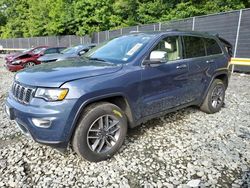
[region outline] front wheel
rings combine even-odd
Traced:
[[[27,62],[24,67],[27,68],[32,67],[36,65],[34,62]]]
[[[202,105],[201,106],[201,110],[205,112],[210,114],[218,112],[222,107],[224,103],[225,95],[225,87],[224,83],[220,80],[219,79],[215,79],[211,85],[208,92],[206,97]]]
[[[84,111],[75,131],[75,133],[72,142],[73,148],[76,153],[86,159],[90,161],[96,162],[108,159],[112,156],[119,150],[123,143],[125,139],[127,131],[127,120],[125,115],[119,107],[115,105],[110,103],[103,102],[90,105]]]

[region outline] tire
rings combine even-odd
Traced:
[[[218,79],[215,79],[211,85],[203,103],[200,108],[203,112],[205,112],[209,114],[212,114],[217,112],[220,111],[224,104],[225,95],[225,91],[226,89],[224,84],[222,80]]]
[[[32,67],[36,65],[35,63],[30,61],[31,62],[27,62],[24,67],[27,68],[28,68]]]
[[[80,156],[91,162],[96,162],[100,161],[105,160],[111,157],[119,150],[123,143],[125,139],[127,131],[127,120],[126,116],[122,110],[117,106],[113,104],[105,102],[95,103],[87,107],[84,111],[79,121],[73,137],[72,144],[74,151]],[[105,127],[108,123],[109,126]],[[99,125],[104,124],[101,126]]]

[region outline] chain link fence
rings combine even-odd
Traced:
[[[96,32],[90,36],[86,35],[81,37],[72,35],[62,36],[38,37],[26,38],[0,39],[0,44],[5,48],[30,48],[36,46],[42,45],[57,46],[71,46],[79,44],[96,43],[100,43],[105,41],[122,35],[127,34],[133,31],[165,31],[169,29],[204,31],[214,33],[218,33],[222,37],[229,41],[234,47],[234,57],[250,58],[250,9],[244,9],[222,13],[208,15],[195,17],[167,22],[142,25],[135,26],[123,28],[115,30]]]

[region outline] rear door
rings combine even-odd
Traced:
[[[188,65],[183,61],[182,56],[182,51],[181,36],[167,36],[162,38],[162,40],[150,51],[166,52],[165,62],[161,64],[157,65],[149,65],[142,68],[142,75],[141,73],[142,81],[142,111],[142,115],[143,117],[164,111],[171,108],[181,105],[185,102],[185,93],[186,87],[188,80],[187,76],[188,72]]]
[[[213,56],[207,54],[207,51],[211,54],[214,49],[211,45],[209,46],[210,41],[202,37],[198,36],[183,36],[184,52],[184,62],[186,62],[189,66],[189,81],[187,87],[187,101],[192,102],[190,101],[194,101],[198,99],[202,96],[205,89],[209,83],[213,73],[216,68],[216,58],[217,57]],[[206,46],[207,44],[208,48]]]

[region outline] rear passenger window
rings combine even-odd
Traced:
[[[204,38],[205,43],[207,52],[207,55],[210,55],[221,54],[222,52],[220,47],[216,41],[217,40],[206,38]]]
[[[206,56],[205,47],[205,45],[203,39],[200,37],[188,36],[184,36],[183,39],[184,39],[185,53],[185,58],[190,58]]]

